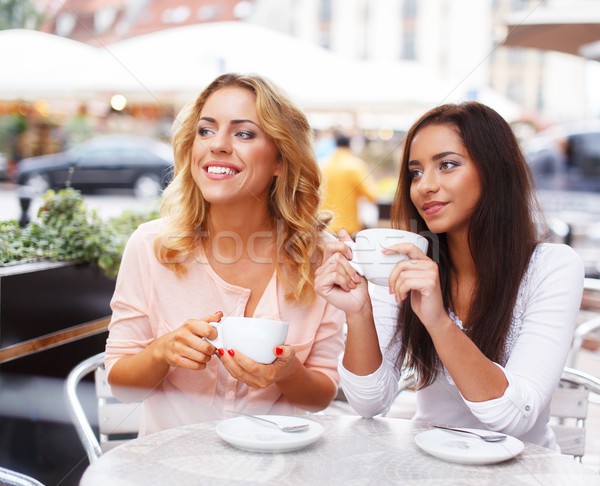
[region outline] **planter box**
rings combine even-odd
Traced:
[[[47,484],[77,485],[87,464],[87,458],[64,406],[63,383],[68,373],[77,363],[104,350],[107,334],[105,329],[110,311],[109,303],[116,283],[109,279],[95,266],[73,262],[37,262],[0,267],[0,389],[4,398],[0,400],[0,442],[6,446],[0,448],[0,464],[25,473]],[[95,410],[95,395],[88,400],[86,409]],[[98,319],[98,325],[89,325]]]
[[[106,317],[110,314],[110,301],[116,282],[105,277],[101,270],[94,266],[75,262],[37,262],[0,267],[0,352],[21,343],[29,343],[31,348],[40,345],[41,352],[25,355],[0,364],[0,371],[22,372],[39,375],[65,377],[69,370],[80,361],[104,349],[106,333],[98,332],[90,338],[89,334],[82,334],[81,341],[72,342],[77,338],[64,339],[65,329],[77,336],[77,327],[85,323]],[[48,346],[48,339],[39,339],[54,335],[57,343],[56,347]]]

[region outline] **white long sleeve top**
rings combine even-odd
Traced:
[[[483,402],[472,402],[463,398],[445,368],[439,372],[434,383],[417,392],[415,420],[432,423],[442,423],[457,426],[488,429],[505,433],[536,444],[558,450],[554,434],[549,426],[550,401],[566,362],[582,297],[584,273],[583,261],[572,248],[566,245],[545,243],[539,245],[533,253],[528,269],[521,283],[505,348],[505,363],[496,363],[503,371],[509,384],[502,397]],[[355,375],[344,368],[341,357],[339,363],[341,385],[349,402],[358,413],[367,418],[388,411],[397,392],[401,371],[393,365],[398,349],[389,346],[396,324],[398,306],[387,288],[368,284],[373,307],[373,313],[383,358],[380,368],[368,376]],[[456,325],[462,327],[460,320],[449,312]]]

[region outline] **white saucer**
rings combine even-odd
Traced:
[[[519,439],[509,436],[504,440],[499,442],[486,442],[477,437],[441,429],[432,429],[415,435],[415,441],[417,446],[426,452],[440,459],[451,462],[463,464],[491,464],[501,462],[515,457],[523,451],[525,445]],[[476,429],[464,429],[484,433],[490,431]]]
[[[308,423],[310,427],[306,430],[301,432],[284,432],[269,424],[258,421],[248,417],[237,417],[222,421],[216,427],[217,434],[224,440],[232,445],[241,449],[256,452],[287,452],[301,449],[317,441],[323,433],[324,429],[320,424],[300,417],[273,415],[256,415],[271,420],[284,426],[304,424]]]

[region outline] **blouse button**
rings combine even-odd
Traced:
[[[528,405],[526,406],[525,407],[525,411],[530,411],[531,407]]]

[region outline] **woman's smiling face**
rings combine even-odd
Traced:
[[[192,174],[205,199],[212,204],[226,204],[248,202],[268,201],[270,188],[273,178],[279,174],[279,164],[277,147],[261,128],[255,104],[256,100],[255,95],[249,90],[237,87],[225,87],[210,95],[202,109],[192,150]]]
[[[479,173],[475,162],[471,157],[461,139],[456,128],[450,125],[427,125],[418,131],[412,140],[407,170],[411,173],[410,197],[413,203],[430,230],[436,233],[447,233],[468,231],[470,218],[480,199],[481,193],[481,183]]]

